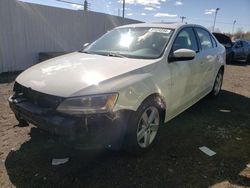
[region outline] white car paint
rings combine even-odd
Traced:
[[[215,78],[221,66],[225,65],[225,48],[217,42],[218,46],[212,49],[198,53],[193,60],[187,61],[178,61],[169,63],[168,58],[172,44],[179,31],[185,27],[195,27],[195,25],[143,24],[136,24],[122,27],[159,27],[176,29],[168,44],[163,55],[159,58],[150,60],[100,56],[76,52],[46,61],[30,68],[22,73],[16,80],[20,84],[38,91],[48,94],[65,97],[69,97],[108,93],[115,92],[120,93],[113,112],[125,109],[136,111],[142,102],[149,96],[156,93],[160,95],[166,104],[166,115],[165,122],[171,119],[198,101],[212,90]]]
[[[34,90],[48,94],[65,97],[75,96],[73,94],[81,89],[86,88],[92,85],[97,85],[103,81],[107,80],[114,77],[151,64],[155,62],[151,60],[146,60],[130,59],[88,54],[77,52],[72,53],[55,58],[36,65],[28,69],[18,77],[16,81],[20,83],[26,87],[30,87]]]

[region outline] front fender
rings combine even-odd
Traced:
[[[163,96],[160,88],[163,88],[159,86],[158,87],[158,83],[162,83],[163,81],[160,76],[155,77],[152,71],[157,67],[153,66],[149,66],[142,69],[136,70],[120,76],[104,81],[97,85],[93,85],[87,88],[85,88],[73,94],[72,97],[75,96],[91,95],[103,93],[111,93],[115,92],[119,93],[119,97],[113,110],[115,112],[121,110],[129,110],[136,111],[140,105],[143,101],[145,99],[152,94],[156,93]]]
[[[149,96],[156,93],[160,95],[163,94],[159,86],[153,81],[152,76],[150,73],[143,73],[145,74],[140,74],[134,75],[127,77],[122,80],[120,80],[123,87],[118,90],[119,94],[119,96],[114,109],[112,110],[116,111],[124,109],[136,111],[139,107],[142,102]]]

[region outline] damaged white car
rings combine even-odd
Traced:
[[[36,65],[26,70],[17,77],[14,87],[14,95],[9,98],[10,106],[21,125],[31,123],[41,129],[49,131],[55,134],[85,137],[96,140],[111,148],[116,149],[124,148],[129,151],[140,152],[150,147],[157,136],[159,127],[207,95],[215,96],[219,94],[222,84],[225,62],[225,49],[208,30],[201,26],[188,24],[147,24],[143,23],[118,27],[107,33],[81,51],[72,53],[55,58]]]

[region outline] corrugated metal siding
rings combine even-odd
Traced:
[[[99,13],[89,11],[87,12],[71,10],[45,6],[26,3],[13,0],[0,0],[0,73],[3,72],[23,70],[34,64],[38,61],[38,52],[49,52],[72,51],[78,50],[84,43],[93,41],[108,30],[120,25],[139,22],[138,21],[129,19],[123,19],[120,17]]]

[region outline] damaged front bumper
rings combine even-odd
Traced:
[[[115,149],[119,149],[122,145],[123,139],[125,135],[127,123],[131,112],[126,110],[117,112],[112,114],[104,114],[82,115],[83,116],[75,115],[66,115],[58,112],[54,109],[50,108],[41,107],[28,101],[25,97],[12,95],[9,99],[9,104],[16,117],[20,121],[25,121],[32,124],[41,129],[49,132],[53,134],[58,135],[68,136],[72,138],[82,138],[87,142],[91,140],[91,142],[97,142],[96,143],[111,147]]]

